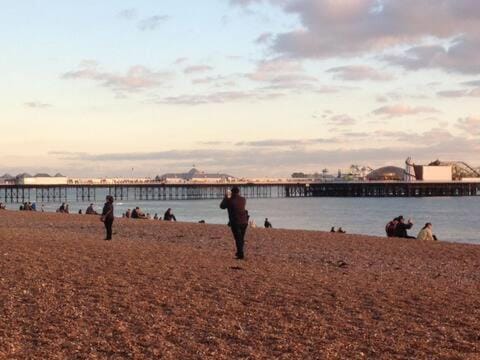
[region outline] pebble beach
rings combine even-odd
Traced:
[[[246,240],[246,261],[235,260],[233,239],[227,226],[126,219],[115,219],[113,241],[104,241],[104,227],[96,216],[0,211],[0,358],[23,359],[360,359],[480,359],[480,246],[472,245],[383,238],[344,234],[274,229],[248,229]]]

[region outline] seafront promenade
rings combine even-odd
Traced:
[[[237,358],[340,359],[477,359],[480,354],[480,246],[412,241],[320,232],[252,229],[247,233],[246,262],[233,260],[233,242],[228,226],[115,219],[113,242],[103,241],[104,229],[97,217],[58,214],[2,211],[0,215],[0,358],[38,359],[61,358],[198,358],[225,359]]]

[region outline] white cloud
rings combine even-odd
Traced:
[[[200,73],[212,71],[214,69],[210,66],[206,65],[195,65],[193,66],[185,67],[184,72],[186,74]]]
[[[136,65],[131,67],[123,74],[119,74],[103,70],[100,67],[95,61],[88,60],[81,63],[78,69],[62,74],[62,79],[80,79],[91,80],[100,83],[102,86],[110,88],[118,92],[135,92],[158,87],[171,77],[171,73],[154,71],[141,65]]]
[[[336,127],[340,127],[351,126],[356,124],[356,120],[350,116],[346,114],[342,114],[338,115],[330,116],[329,120],[329,124]]]
[[[388,50],[398,46],[406,47],[407,51],[403,54],[383,58],[388,62],[413,70],[424,68],[435,68],[464,73],[480,73],[480,29],[478,25],[480,17],[480,7],[477,0],[358,0],[291,0],[289,1],[269,1],[270,4],[281,7],[286,13],[298,16],[301,26],[293,30],[277,34],[274,38],[272,47],[277,53],[296,58],[324,58],[351,57]],[[268,1],[254,0],[231,0],[232,4],[244,6]],[[448,46],[442,45],[453,39],[456,40]],[[432,39],[438,39],[432,46]]]
[[[253,81],[264,83],[270,88],[281,89],[313,90],[317,87],[318,79],[307,74],[302,66],[300,62],[284,59],[276,58],[278,59],[265,60],[258,63],[255,71],[246,75],[247,78]]]
[[[430,107],[414,107],[402,104],[397,104],[395,105],[389,105],[381,107],[373,111],[373,114],[392,118],[395,117],[409,116],[414,115],[428,113],[426,114],[433,113],[440,113],[437,109]]]
[[[446,90],[437,92],[437,96],[438,95],[442,97],[454,98],[467,97],[480,97],[480,86],[479,88],[471,89],[450,90]]]
[[[270,92],[226,91],[219,91],[206,94],[188,94],[161,98],[155,102],[159,104],[180,105],[192,105],[219,104],[238,101],[256,101],[272,99],[282,96],[282,94]]]
[[[52,107],[52,105],[47,103],[38,102],[32,101],[34,102],[28,102],[24,104],[26,107],[34,109],[43,109]]]
[[[118,16],[124,19],[129,20],[135,19],[137,16],[137,10],[134,8],[128,8],[130,9],[125,9],[120,11],[118,14]]]
[[[476,117],[471,116],[467,117],[458,119],[457,124],[456,126],[467,134],[469,135],[476,136],[480,136],[480,117]]]
[[[393,76],[387,73],[382,72],[369,66],[363,65],[351,65],[349,66],[343,66],[331,68],[327,72],[335,74],[335,78],[350,81],[361,81],[365,80],[378,81],[388,81],[393,80]]]
[[[155,15],[141,20],[138,24],[138,28],[143,31],[154,30],[156,29],[166,21],[170,18],[166,15]]]

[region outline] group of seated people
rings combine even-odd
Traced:
[[[132,210],[131,209],[127,209],[127,211],[123,214],[122,215],[123,218],[142,219],[157,220],[162,220],[162,217],[155,213],[153,219],[149,212],[145,214],[138,206]],[[166,221],[178,221],[173,213],[171,208],[168,208],[166,212],[164,213],[163,220]]]
[[[423,240],[430,241],[438,241],[437,237],[433,234],[432,229],[433,227],[431,223],[426,223],[420,231],[416,237],[408,235],[408,231],[413,227],[414,223],[409,218],[406,222],[403,216],[398,216],[391,221],[386,224],[385,230],[388,237],[393,237],[413,239]]]
[[[26,202],[21,205],[20,206],[19,210],[22,211],[36,211],[36,203]]]
[[[55,211],[58,213],[62,213],[69,214],[69,205],[64,202],[65,203],[62,203],[60,207]]]
[[[337,233],[335,232],[344,234],[347,232],[341,228],[343,227],[339,227],[338,230],[335,230],[335,227],[332,227],[330,231],[332,233]]]

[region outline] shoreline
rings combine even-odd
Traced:
[[[4,211],[15,213],[38,214],[46,214],[64,216],[75,216],[91,218],[99,218],[101,214],[95,215],[79,214],[75,212],[71,212],[67,214],[53,211],[45,211],[43,212],[38,210],[34,211],[21,211],[17,209],[8,209],[4,210],[0,210],[0,214]],[[416,242],[421,241],[416,239],[389,238],[385,235],[375,235],[350,232],[348,230],[346,234],[336,232],[339,236],[344,235],[372,238],[395,241],[398,240],[403,240]],[[480,243],[458,239],[446,240],[441,239],[437,241],[423,241],[427,243],[437,243],[458,244],[480,246]],[[121,216],[116,216],[114,221],[131,221],[145,224],[154,223],[169,223],[169,221],[149,219],[137,219],[125,218]],[[316,233],[331,233],[327,229],[323,230],[296,228],[288,228],[277,227],[268,230],[293,231],[293,232],[298,231]],[[225,226],[228,220],[225,213],[225,223],[209,223],[201,224],[199,225],[204,225]],[[257,224],[256,228],[248,227],[248,231],[260,229],[261,230],[265,230],[262,224]],[[178,223],[189,224],[199,224],[199,223],[199,221],[185,221],[179,220]],[[410,234],[415,234],[418,232],[414,230]]]
[[[235,357],[268,358],[280,357],[297,358],[473,358],[480,353],[480,273],[480,246],[442,242],[435,243],[322,232],[257,228],[247,231],[246,261],[235,261],[233,240],[227,226],[192,223],[115,219],[113,242],[103,241],[103,224],[94,216],[6,211],[0,213],[0,301],[3,305],[0,327],[0,356],[21,358],[124,357],[208,358],[225,359]]]

